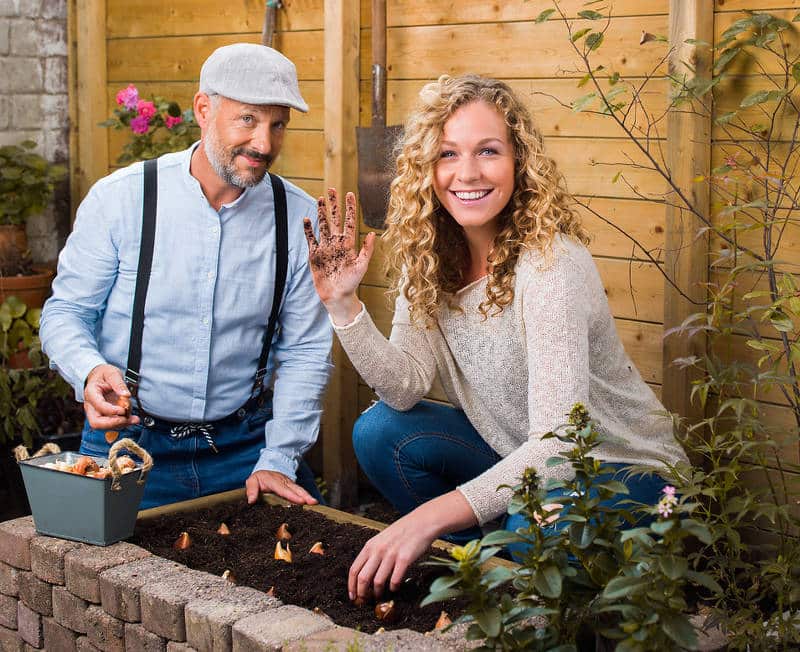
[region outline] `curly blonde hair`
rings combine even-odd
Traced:
[[[563,178],[552,159],[544,153],[542,137],[534,125],[528,110],[505,82],[474,75],[452,76],[445,75],[421,89],[416,106],[406,121],[404,133],[397,147],[397,172],[391,188],[386,231],[383,238],[387,245],[387,271],[393,279],[394,290],[401,290],[409,301],[412,320],[431,326],[442,303],[451,304],[453,294],[464,285],[464,275],[469,262],[469,253],[463,230],[441,205],[434,192],[434,170],[440,154],[440,143],[445,123],[460,107],[481,100],[496,108],[505,120],[514,152],[515,179],[513,195],[499,217],[499,228],[488,261],[490,270],[485,299],[478,307],[482,315],[498,314],[513,300],[516,263],[523,250],[532,249],[549,255],[554,237],[560,232],[587,244],[588,235],[571,203]]]

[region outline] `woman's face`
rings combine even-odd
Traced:
[[[503,117],[496,108],[482,101],[475,101],[457,109],[444,125],[439,158],[434,169],[434,190],[438,199],[455,221],[465,229],[466,235],[485,233],[492,235],[498,231],[497,218],[512,197],[515,175],[513,146]]]

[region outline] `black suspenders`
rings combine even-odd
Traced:
[[[125,380],[140,413],[144,415],[138,396],[144,320],[144,311],[152,264],[155,235],[157,199],[157,174],[158,158],[144,162],[143,216],[142,221],[141,242],[133,307],[128,359]],[[251,393],[246,405],[250,406],[258,400],[262,391],[270,348],[275,332],[286,280],[288,264],[288,225],[286,192],[282,181],[277,175],[269,174],[273,192],[276,226],[277,254],[273,302],[262,343],[262,347]]]

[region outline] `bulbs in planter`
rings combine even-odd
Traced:
[[[231,534],[230,530],[227,525],[223,522],[219,527],[217,530],[217,533],[222,536],[228,536]]]
[[[379,620],[390,624],[397,616],[394,605],[394,600],[389,600],[391,601],[376,604],[374,611],[375,617]]]
[[[446,611],[441,611],[440,615],[435,624],[434,629],[439,630],[443,629],[451,625],[452,621]]]
[[[276,538],[280,541],[287,541],[291,540],[292,536],[291,531],[287,523],[283,522],[279,527],[276,533]]]
[[[188,549],[192,545],[192,541],[190,535],[185,531],[180,534],[180,535],[176,541],[174,542],[173,547],[176,550],[182,551]]]
[[[276,543],[274,554],[274,559],[284,561],[288,563],[292,563],[292,554],[289,548],[289,544],[279,540]]]
[[[326,552],[326,548],[325,544],[321,541],[317,541],[313,545],[309,551],[309,553],[324,556]]]

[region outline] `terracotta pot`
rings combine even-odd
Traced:
[[[50,268],[33,266],[35,274],[24,276],[0,276],[0,302],[4,301],[7,297],[13,295],[25,303],[28,308],[41,308],[48,297],[51,289],[51,283],[55,275],[54,271]]]
[[[18,225],[12,224],[10,225],[0,225],[0,258],[5,251],[25,252],[28,248],[28,242],[25,225]]]

